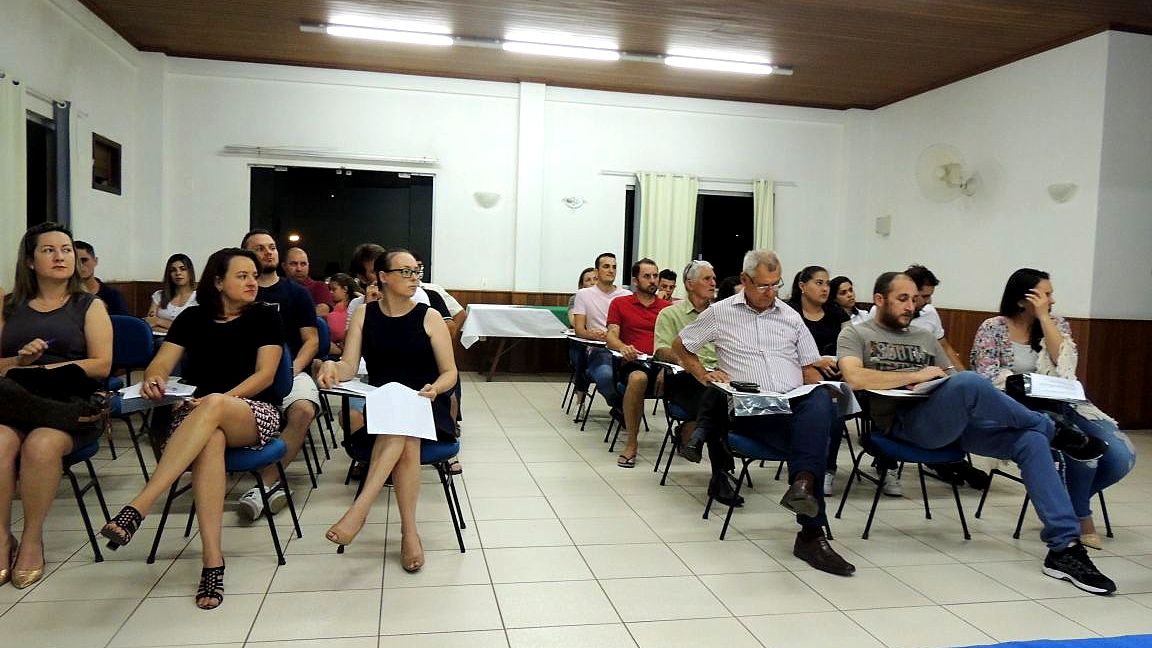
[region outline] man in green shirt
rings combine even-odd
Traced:
[[[696,320],[700,313],[710,306],[715,295],[716,275],[712,265],[705,261],[693,261],[684,269],[683,276],[687,298],[663,309],[656,320],[655,331],[655,358],[661,361],[680,365],[680,360],[673,348],[673,342],[683,328]],[[665,381],[665,393],[669,403],[683,411],[677,413],[686,416],[686,420],[678,430],[681,455],[690,461],[699,463],[703,444],[696,445],[689,442],[696,427],[695,419],[701,397],[707,388],[686,371],[668,376]],[[732,457],[719,439],[714,443],[709,438],[709,458],[715,474],[731,471],[735,466]],[[722,503],[740,505],[734,500],[734,484],[713,480],[709,487],[709,494]],[[703,347],[697,355],[704,367],[715,368],[717,364],[715,348],[710,344]]]

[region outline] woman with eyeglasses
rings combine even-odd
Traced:
[[[1050,274],[1039,270],[1023,267],[1009,277],[1001,298],[998,315],[984,321],[977,330],[970,356],[972,369],[1003,390],[1008,376],[1020,373],[1035,373],[1075,380],[1078,354],[1068,322],[1051,312],[1055,302]],[[1066,419],[1087,434],[1109,443],[1103,457],[1093,462],[1065,461],[1065,480],[1073,506],[1081,522],[1081,544],[1096,549],[1102,549],[1102,540],[1096,531],[1090,505],[1092,496],[1123,478],[1135,465],[1135,450],[1130,440],[1118,427],[1115,421],[1089,402],[1072,404],[1051,402]]]
[[[190,258],[184,254],[178,253],[171,255],[166,263],[162,289],[155,291],[151,297],[151,305],[145,320],[157,331],[166,332],[178,315],[185,309],[196,304],[195,290],[196,286],[195,270]]]
[[[458,378],[449,332],[442,316],[425,304],[412,301],[422,274],[416,260],[407,250],[390,250],[377,258],[374,267],[382,298],[356,311],[349,324],[341,360],[323,362],[317,379],[321,387],[329,388],[341,381],[352,379],[363,356],[367,367],[369,384],[378,386],[397,381],[431,400],[438,438],[443,441],[455,440],[455,426],[450,413],[449,396]],[[401,521],[401,540],[402,568],[409,573],[419,571],[424,563],[424,553],[417,527],[415,514],[420,485],[420,460],[421,440],[416,437],[390,434],[368,435],[364,428],[352,433],[351,444],[371,444],[371,458],[362,490],[346,513],[325,533],[328,540],[341,546],[351,544],[366,522],[370,511],[388,476],[392,475]]]

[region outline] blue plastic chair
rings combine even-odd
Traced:
[[[279,564],[284,565],[286,561],[269,504],[269,497],[278,490],[284,490],[297,539],[303,536],[282,460],[287,448],[282,439],[274,438],[260,449],[242,448],[230,448],[225,451],[225,465],[227,473],[246,472],[254,477],[264,504],[264,516],[267,520]],[[192,488],[190,484],[180,487],[178,481],[172,485],[165,503],[151,550],[147,560],[149,564],[154,563],[164,528],[174,500]],[[274,392],[282,398],[290,392],[293,378],[291,355],[285,346],[273,385]],[[269,490],[264,487],[259,471],[275,463],[280,477],[278,484]],[[184,537],[189,537],[195,513],[195,504],[190,509]]]
[[[112,372],[126,371],[129,378],[132,370],[143,370],[151,361],[155,352],[154,338],[151,328],[145,320],[129,316],[111,315],[113,330],[113,349]],[[145,481],[150,479],[138,437],[144,432],[143,420],[144,412],[135,412],[142,417],[142,426],[138,431],[129,414],[122,413],[122,397],[116,390],[124,386],[125,381],[116,376],[108,378],[107,387],[114,393],[109,400],[110,417],[126,422],[129,431],[129,435]],[[109,429],[108,440],[113,459],[117,459],[114,443]]]
[[[461,531],[467,527],[449,466],[449,460],[458,455],[460,451],[460,444],[458,440],[449,442],[422,440],[420,463],[424,466],[431,465],[436,469],[447,503],[461,554],[466,551]],[[368,465],[370,461],[375,437],[367,434],[352,435],[345,431],[344,446],[348,455],[353,461]],[[363,487],[363,480],[361,480],[355,493],[358,497]],[[344,553],[345,546],[339,546],[336,553]]]
[[[926,449],[893,437],[874,433],[872,421],[866,412],[860,419],[862,423],[860,438],[862,449],[854,458],[852,471],[848,479],[835,518],[840,519],[852,485],[856,481],[862,478],[875,484],[876,489],[862,538],[867,540],[881,494],[884,478],[896,464],[916,463],[926,519],[932,519],[925,481],[925,475],[945,482],[933,473],[925,473],[924,464],[938,464],[959,463],[965,461],[967,455],[957,444],[935,449]],[[957,485],[947,481],[951,487],[962,527],[964,540],[971,537],[966,521]],[[877,475],[873,476],[859,468],[865,454],[877,458]],[[860,403],[867,409],[866,399],[861,397]]]
[[[103,493],[91,460],[98,453],[100,446],[100,440],[96,439],[66,455],[63,459],[63,471],[70,481],[77,504],[83,520],[90,544],[94,553],[95,562],[102,562],[103,558],[87,508],[84,497],[87,492],[91,490],[95,492],[104,520],[111,518]],[[82,486],[72,468],[81,462],[86,466],[90,480]]]

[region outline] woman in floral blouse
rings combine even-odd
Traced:
[[[1054,302],[1052,284],[1048,273],[1025,267],[1013,273],[1007,283],[1000,304],[999,315],[983,321],[976,334],[971,353],[971,367],[1003,390],[1007,376],[1019,373],[1036,373],[1070,379],[1075,379],[1078,355],[1067,321],[1051,312]],[[1135,464],[1135,451],[1128,437],[1118,429],[1117,423],[1089,402],[1063,405],[1063,414],[1084,432],[1107,442],[1108,448],[1099,460],[1090,462],[1066,461],[1066,484],[1075,510],[1081,521],[1083,544],[1096,549],[1102,548],[1102,542],[1094,527],[1090,502],[1093,495],[1123,478]]]

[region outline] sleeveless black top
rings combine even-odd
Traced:
[[[5,321],[0,346],[0,355],[7,357],[15,356],[24,345],[37,337],[49,342],[48,348],[34,364],[42,365],[86,359],[88,355],[85,328],[86,314],[96,296],[88,293],[71,295],[67,302],[59,308],[46,312],[37,311],[26,303],[15,307]]]
[[[378,387],[390,382],[397,382],[417,391],[438,379],[439,372],[430,338],[424,328],[424,320],[429,307],[419,303],[407,314],[395,317],[385,315],[377,303],[367,304],[362,334],[362,354],[368,370],[368,383]],[[449,393],[442,393],[432,403],[438,438],[443,441],[455,440],[454,425],[450,415]]]

